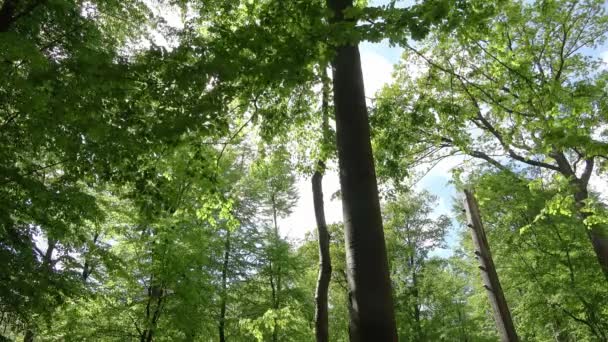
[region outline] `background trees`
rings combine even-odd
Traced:
[[[329,282],[327,294],[318,297],[316,307],[327,306],[327,335],[330,341],[360,340],[370,336],[409,341],[495,341],[497,337],[467,234],[454,234],[463,223],[460,207],[449,216],[436,214],[437,199],[414,184],[418,167],[459,154],[471,157],[453,171],[456,187],[475,187],[498,271],[521,339],[539,341],[606,341],[608,328],[605,278],[607,221],[603,196],[595,187],[604,177],[606,157],[606,66],[588,53],[606,38],[608,21],[602,1],[427,1],[403,8],[392,2],[377,7],[343,1],[70,1],[0,0],[0,340],[201,341],[308,341],[315,337],[315,292],[319,273],[317,239],[333,263],[321,273]],[[336,196],[345,202],[345,220],[297,242],[286,236],[286,218],[299,203],[298,182],[313,176],[318,191],[323,172],[333,172],[334,128],[343,188]],[[372,101],[366,102],[357,43],[385,39],[406,49],[392,82]],[[382,177],[378,193],[374,164]]]
[[[435,219],[431,218],[433,204],[438,200],[427,193],[416,194],[400,195],[394,200],[387,203],[384,208],[384,214],[386,225],[389,256],[391,263],[391,276],[397,311],[401,330],[399,335],[406,337],[414,341],[424,340],[431,337],[424,336],[426,332],[423,326],[427,305],[424,290],[432,290],[425,287],[425,271],[430,252],[444,244],[445,235],[450,225],[449,217],[442,216]]]

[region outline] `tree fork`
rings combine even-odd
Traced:
[[[337,143],[342,197],[347,265],[347,273],[351,299],[350,318],[350,341],[397,341],[397,335],[387,256],[370,137],[370,132],[358,44],[341,43],[335,50],[335,54],[332,64]],[[328,6],[333,12],[332,22],[346,21],[342,12],[353,5],[353,0],[327,0]]]

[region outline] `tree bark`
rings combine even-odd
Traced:
[[[4,0],[0,9],[0,32],[7,32],[11,27],[18,19],[30,14],[36,8],[46,2],[46,0],[33,0],[29,1],[15,0]]]
[[[350,341],[397,341],[397,336],[388,264],[370,137],[370,133],[359,51],[357,44],[343,44],[335,48],[336,55],[333,60],[333,83],[338,153],[345,233],[345,246],[347,261],[347,272],[352,304],[350,312]],[[328,0],[328,5],[334,14],[333,22],[344,21],[343,10],[352,6],[353,0]]]
[[[227,296],[227,275],[229,263],[230,253],[230,230],[226,228],[226,238],[224,248],[224,257],[222,269],[222,288],[220,308],[219,327],[218,325],[219,333],[219,342],[225,342],[225,320],[226,316]]]
[[[518,342],[518,337],[512,319],[495,267],[487,239],[483,227],[477,203],[473,194],[469,190],[464,190],[465,195],[464,204],[467,217],[468,225],[471,229],[472,238],[476,251],[475,253],[480,264],[480,268],[483,284],[487,291],[488,297],[493,310],[495,322],[502,342]]]
[[[592,215],[584,211],[585,203],[589,196],[588,189],[589,181],[595,166],[595,158],[587,158],[585,161],[585,167],[579,178],[563,152],[555,151],[550,154],[555,160],[558,166],[558,171],[565,177],[570,180],[570,184],[575,190],[574,196],[579,218],[584,220]],[[606,279],[608,280],[608,230],[606,226],[594,224],[586,230],[589,239],[592,245],[601,269]]]
[[[414,262],[413,255],[410,261],[410,266],[413,270],[412,275],[412,293],[414,300],[413,307],[415,328],[415,332],[417,341],[422,341],[424,340],[423,336],[423,332],[421,322],[420,299],[419,288],[416,270],[415,268],[416,266]]]
[[[16,0],[5,0],[0,8],[0,32],[7,32],[9,29],[14,19],[17,4]]]
[[[593,224],[587,230],[587,235],[590,240],[597,258],[598,262],[605,277],[608,281],[608,233],[605,227],[597,224]],[[574,196],[579,215],[583,221],[584,220],[593,214],[584,211],[585,201],[589,196],[586,185],[580,184],[576,181],[573,181],[574,185],[578,188]]]
[[[34,340],[35,335],[32,329],[27,329],[27,330],[24,336],[23,342],[33,342]]]
[[[280,306],[281,278],[281,272],[280,261],[275,262],[276,270],[276,285],[274,279],[274,272],[271,265],[271,282],[273,301],[273,308],[277,314]],[[278,224],[277,217],[278,215],[276,202],[274,194],[273,194],[271,199],[272,203],[273,214],[274,234],[274,240],[275,247],[279,247],[280,239],[279,229]],[[278,325],[277,320],[275,317],[273,325],[272,342],[278,342]]]
[[[148,288],[148,301],[146,307],[146,328],[140,338],[140,342],[151,342],[153,338],[156,327],[162,311],[164,290],[163,286],[157,285],[150,285]],[[154,301],[156,301],[154,310],[151,314],[151,306]],[[152,278],[151,281],[152,284]]]
[[[317,170],[312,177],[312,184],[313,198],[318,235],[319,253],[319,271],[316,290],[315,299],[316,308],[315,313],[315,334],[317,342],[325,342],[329,341],[328,328],[328,290],[332,271],[329,242],[330,238],[325,218],[322,187],[322,180],[324,172],[324,166],[323,162],[319,161]]]
[[[83,266],[82,277],[83,283],[87,282],[88,278],[93,271],[93,267],[90,262],[90,259],[89,254],[92,253],[92,249],[94,248],[100,235],[97,231],[94,235],[91,247],[86,253],[85,257],[85,261]]]
[[[317,342],[325,342],[329,341],[328,324],[328,293],[332,270],[330,252],[330,237],[325,218],[322,184],[322,180],[325,172],[325,165],[326,157],[325,149],[327,149],[329,144],[329,125],[328,121],[329,111],[329,97],[330,87],[325,64],[321,68],[323,86],[322,91],[322,131],[323,139],[321,147],[321,157],[317,163],[317,168],[312,178],[312,186],[313,200],[318,237],[319,251],[319,271],[315,295],[315,334]]]

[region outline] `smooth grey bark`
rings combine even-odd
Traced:
[[[370,137],[370,130],[365,97],[359,50],[357,44],[344,44],[335,47],[335,55],[332,62],[333,72],[333,83],[337,141],[345,236],[345,244],[347,271],[351,304],[349,329],[351,341],[397,341],[397,335],[391,286],[385,242]],[[333,22],[345,21],[343,11],[353,5],[353,0],[327,0],[328,7],[334,12]]]
[[[464,206],[466,213],[468,225],[471,230],[472,239],[476,250],[475,253],[479,262],[482,280],[488,296],[493,312],[496,325],[501,341],[506,342],[518,342],[518,337],[512,319],[496,270],[492,257],[489,245],[485,234],[476,200],[472,192],[465,190]]]

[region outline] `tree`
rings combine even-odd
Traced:
[[[594,210],[589,197],[589,180],[605,159],[607,144],[604,138],[606,71],[598,71],[601,62],[585,55],[585,48],[593,48],[604,40],[608,31],[608,21],[602,1],[540,1],[532,4],[514,1],[504,5],[501,12],[488,23],[477,28],[463,27],[451,36],[438,32],[418,48],[407,44],[403,64],[397,71],[397,82],[384,90],[374,118],[378,128],[377,141],[386,151],[380,154],[394,161],[401,159],[429,161],[460,153],[483,161],[499,169],[515,171],[524,166],[533,166],[546,175],[556,173],[568,179],[580,219],[590,227],[587,231],[602,270],[608,277],[608,241],[605,225],[592,218]],[[410,62],[419,65],[422,74],[417,78],[409,77]]]
[[[368,118],[359,51],[356,43],[343,43],[335,48],[335,56],[332,62],[337,145],[344,219],[347,271],[350,293],[350,335],[352,341],[380,340],[393,341],[397,340],[393,305],[380,208],[371,147]],[[333,22],[345,23],[344,11],[353,5],[352,0],[330,0],[327,5],[333,12]]]
[[[435,219],[431,218],[433,206],[438,199],[426,192],[406,194],[400,193],[395,198],[388,201],[383,207],[383,214],[386,230],[389,258],[391,262],[391,277],[395,294],[396,308],[400,335],[413,341],[424,341],[430,338],[429,333],[423,327],[424,314],[423,309],[423,288],[425,269],[431,251],[444,245],[445,235],[451,224],[448,216],[441,216]]]
[[[401,184],[423,154],[442,159],[439,148],[480,158],[503,171],[467,170],[466,182],[476,186],[497,260],[519,329],[526,340],[606,340],[606,294],[599,270],[588,267],[595,254],[585,239],[588,229],[597,236],[608,221],[604,206],[588,185],[594,172],[604,170],[605,144],[600,132],[605,122],[605,72],[588,72],[598,64],[575,51],[600,40],[608,24],[596,1],[543,1],[535,9],[526,3],[508,2],[429,0],[403,9],[394,2],[375,7],[349,0],[243,1],[208,0],[142,1],[0,0],[0,270],[0,312],[0,340],[142,340],[299,341],[396,340],[398,331],[404,340],[450,341],[496,341],[483,294],[466,240],[450,259],[431,255],[442,246],[449,219],[432,215],[433,201],[427,194],[404,193]],[[397,73],[399,84],[385,90],[371,115],[378,172],[389,179],[386,202],[381,208],[357,43],[385,39],[408,48],[407,58],[427,66],[419,72],[428,78],[411,79],[416,70],[404,64]],[[297,173],[311,177],[318,230],[301,243],[283,236],[281,219],[289,215],[297,200]],[[324,220],[322,180],[333,156],[332,105],[335,112],[336,141],[345,224],[328,225]],[[394,115],[411,105],[415,110],[407,117]],[[436,41],[410,44],[430,33]],[[473,125],[483,129],[480,136],[466,132]],[[492,156],[494,146],[504,150],[504,157]],[[332,78],[325,74],[331,60]]]
[[[328,290],[328,326],[331,327],[328,331],[329,341],[349,341],[349,319],[348,304],[349,300],[346,270],[346,259],[345,255],[343,225],[339,223],[328,225],[330,257],[332,261],[332,272]],[[304,279],[306,288],[315,288],[318,283],[318,271],[315,267],[320,254],[318,243],[317,230],[313,230],[306,237],[304,242],[298,249],[299,259],[307,262],[306,273]]]
[[[312,188],[319,249],[319,272],[315,294],[315,334],[317,342],[324,342],[329,341],[328,322],[328,293],[332,270],[330,250],[330,238],[325,216],[323,197],[322,182],[326,167],[327,157],[330,141],[329,114],[330,81],[327,74],[326,65],[321,65],[322,93],[322,102],[321,106],[322,116],[322,134],[323,138],[319,145],[321,146],[321,157],[317,162],[317,168],[312,177]]]
[[[138,181],[150,175],[139,167],[177,141],[183,133],[221,131],[215,116],[206,117],[214,106],[194,88],[203,89],[209,79],[202,77],[187,85],[175,82],[176,75],[159,66],[164,59],[162,49],[155,47],[145,52],[132,45],[145,39],[146,30],[152,25],[149,8],[140,1],[115,2],[99,1],[84,2],[7,0],[0,4],[0,72],[2,79],[0,90],[0,115],[2,119],[0,177],[0,235],[4,266],[15,271],[23,281],[3,281],[1,287],[3,309],[22,317],[15,320],[18,329],[26,321],[32,321],[41,316],[49,316],[51,310],[67,298],[76,297],[80,292],[81,280],[75,278],[76,267],[65,267],[64,263],[48,262],[57,256],[72,263],[84,263],[78,273],[89,273],[90,260],[75,260],[71,255],[83,253],[98,242],[99,237],[89,233],[103,223],[106,213],[101,210],[99,202],[107,186],[111,188]],[[190,50],[183,49],[174,53],[176,64],[184,63]],[[179,96],[165,97],[164,106],[152,99],[168,93],[168,89]],[[182,112],[189,112],[190,121],[183,120]],[[48,254],[47,262],[44,266],[39,258]],[[46,304],[38,296],[53,300]],[[32,308],[32,303],[39,303],[41,308]]]

